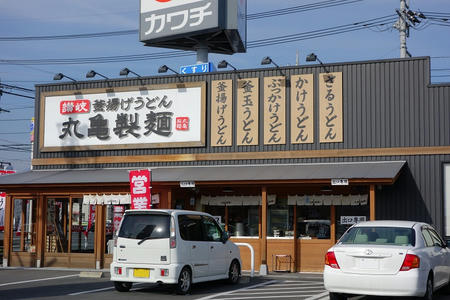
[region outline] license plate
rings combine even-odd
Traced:
[[[356,267],[360,269],[369,269],[373,270],[375,269],[379,269],[379,261],[378,259],[368,258],[360,258],[356,260]]]
[[[148,269],[134,269],[133,273],[134,277],[145,278],[149,278],[150,274],[150,270]]]

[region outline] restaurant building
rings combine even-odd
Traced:
[[[423,221],[433,224],[443,236],[450,238],[450,84],[430,84],[430,57],[371,61],[315,65],[222,72],[176,76],[161,76],[37,85],[32,171],[0,177],[0,191],[6,193],[4,253],[3,266],[107,268],[112,260],[112,239],[124,211],[130,204],[129,170],[151,169],[153,208],[189,209],[211,213],[230,232],[233,241],[249,243],[255,249],[256,270],[283,271],[322,271],[324,254],[353,223],[367,220],[386,219]],[[250,251],[241,247],[244,269],[250,269]]]

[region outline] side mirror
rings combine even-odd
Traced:
[[[229,238],[229,233],[226,231],[225,230],[222,234],[222,242],[225,244]]]

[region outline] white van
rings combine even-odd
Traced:
[[[239,247],[229,240],[228,232],[223,231],[212,216],[206,213],[192,211],[154,209],[150,210],[126,210],[118,234],[115,238],[113,261],[110,267],[111,278],[117,291],[122,292],[128,292],[134,282],[175,284],[177,294],[186,294],[190,292],[192,283],[222,279],[226,279],[231,283],[238,283],[241,273],[241,261]]]

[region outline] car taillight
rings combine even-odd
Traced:
[[[115,274],[120,275],[122,275],[122,268],[120,267],[115,267]]]
[[[325,265],[327,265],[331,267],[331,268],[340,269],[339,265],[336,259],[335,255],[333,251],[330,251],[329,253],[328,251],[325,257]]]
[[[419,268],[420,266],[420,259],[418,256],[411,254],[406,254],[402,265],[400,269],[400,271],[407,271],[415,268]]]
[[[171,217],[170,228],[170,248],[172,249],[176,248],[176,237],[175,224],[175,220],[173,216]]]

